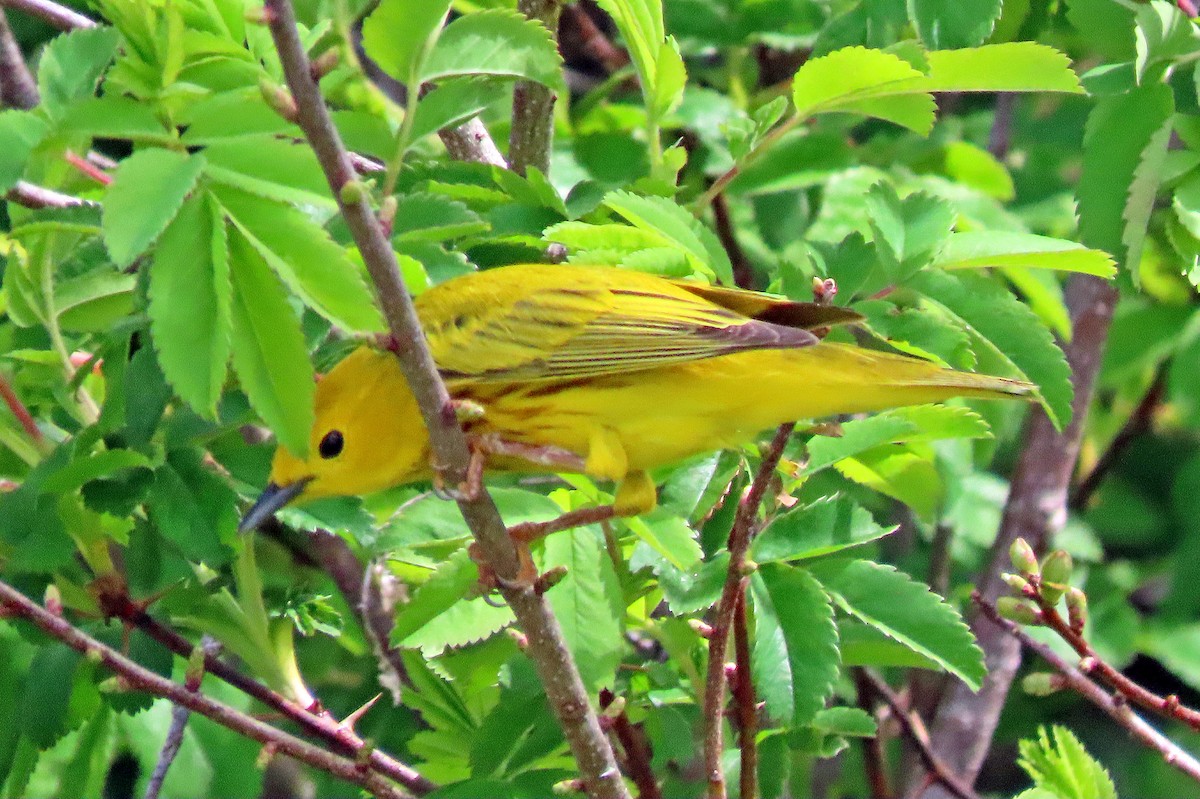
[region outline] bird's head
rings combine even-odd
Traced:
[[[282,445],[278,447],[273,458],[268,485],[238,527],[243,531],[253,529],[286,505],[335,496],[359,495],[430,477],[428,431],[393,355],[363,346],[344,359],[319,381],[315,395],[314,424],[310,434],[308,457],[299,458]]]

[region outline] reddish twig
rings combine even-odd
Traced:
[[[1114,696],[1058,655],[1048,646],[1032,638],[1017,624],[1001,616],[995,606],[977,591],[972,594],[972,599],[984,617],[998,629],[1047,662],[1059,673],[1070,688],[1101,709],[1140,742],[1161,754],[1165,761],[1200,783],[1200,762],[1134,713],[1123,695]]]
[[[86,158],[82,158],[73,152],[69,150],[64,155],[65,160],[82,173],[105,186],[109,185],[113,182],[113,177],[105,172]]]
[[[44,442],[44,437],[34,418],[12,388],[7,376],[0,374],[0,396],[19,423],[26,434],[35,444],[40,445]]]
[[[1165,389],[1165,367],[1161,367],[1150,387],[1130,416],[1088,473],[1078,483],[1071,493],[1069,500],[1070,509],[1076,511],[1085,509],[1093,495],[1122,454],[1137,437],[1150,429],[1154,413],[1162,399]]]
[[[743,578],[736,599],[733,621],[733,632],[735,653],[736,677],[731,687],[738,720],[738,736],[740,755],[740,796],[752,799],[758,796],[758,751],[757,747],[758,717],[757,700],[752,678],[752,674],[749,635],[747,627],[746,594],[749,578]]]
[[[624,767],[629,777],[638,789],[638,799],[661,799],[662,795],[651,766],[652,756],[651,746],[641,726],[632,724],[623,708],[619,713],[605,717],[608,725],[616,736],[625,753]],[[602,689],[600,693],[600,705],[602,709],[609,709],[616,696],[608,689]]]
[[[205,716],[219,724],[332,775],[367,789],[377,796],[389,799],[402,799],[408,795],[401,788],[377,773],[348,758],[337,755],[269,725],[253,717],[163,677],[143,667],[78,629],[64,619],[39,606],[8,584],[0,581],[0,604],[8,608],[15,614],[32,622],[48,634],[114,672],[125,686],[167,699],[173,703]]]
[[[719,194],[713,197],[712,205],[716,233],[730,259],[732,266],[734,282],[738,287],[746,289],[755,289],[754,273],[749,261],[737,240],[727,202],[724,194]]]
[[[900,725],[906,737],[912,742],[927,773],[930,784],[939,784],[959,799],[980,799],[974,790],[952,771],[948,765],[934,752],[924,722],[918,714],[906,706],[892,689],[882,678],[864,668],[858,670],[874,694],[885,702]]]
[[[629,55],[625,50],[615,45],[599,27],[589,14],[587,10],[577,3],[571,3],[564,8],[564,14],[578,30],[579,42],[585,52],[601,64],[608,73],[615,73],[630,63]]]
[[[725,799],[726,785],[721,760],[724,746],[723,727],[725,696],[725,654],[738,596],[742,592],[742,581],[746,555],[754,530],[754,519],[795,425],[788,423],[779,427],[748,490],[739,503],[728,539],[730,562],[709,638],[709,659],[706,678],[703,715],[704,733],[703,738],[705,771],[708,784],[707,795],[709,799]],[[752,675],[748,671],[738,679],[752,680]]]
[[[890,799],[893,795],[887,771],[883,742],[883,729],[879,724],[879,730],[875,736],[863,739],[863,764],[871,799]],[[870,680],[862,668],[853,668],[852,673],[855,682],[858,705],[864,711],[875,717],[873,697],[875,693]]]

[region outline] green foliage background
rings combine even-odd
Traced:
[[[515,3],[383,0],[361,27],[364,51],[392,79],[433,90],[392,97],[365,77],[349,41],[367,6],[314,0],[300,7],[309,55],[340,55],[321,83],[347,147],[381,166],[369,175],[377,203],[394,211],[392,242],[414,293],[471,270],[544,259],[551,243],[566,246],[568,260],[753,286],[807,301],[815,278],[837,281],[836,302],[863,313],[866,342],[1036,384],[1041,408],[1059,427],[1070,421],[1070,370],[1056,342],[1071,333],[1062,288],[1068,272],[1117,280],[1122,295],[1085,433],[1084,470],[1093,466],[1153,390],[1159,400],[1092,500],[1073,512],[1057,543],[1073,553],[1092,603],[1091,638],[1103,656],[1185,699],[1200,696],[1197,500],[1200,349],[1193,282],[1200,280],[1200,113],[1196,91],[1197,27],[1163,0],[1132,6],[1105,0],[948,3],[937,0],[601,0],[630,65],[608,76],[578,57],[565,67],[547,30],[515,13]],[[184,668],[142,634],[102,620],[115,595],[154,600],[151,614],[195,636],[213,635],[247,672],[288,696],[314,695],[343,717],[396,679],[310,546],[330,529],[401,588],[393,634],[412,686],[368,711],[358,730],[435,781],[463,792],[545,795],[575,769],[528,662],[508,634],[512,613],[467,596],[478,577],[456,509],[419,486],[285,511],[272,535],[238,536],[238,512],[265,482],[270,451],[247,427],[264,424],[296,452],[307,448],[314,378],[360,337],[383,330],[363,269],[313,155],[289,114],[278,58],[252,4],[236,0],[95,0],[100,27],[58,35],[12,10],[7,18],[35,62],[41,105],[0,113],[0,192],[26,180],[88,201],[70,209],[4,205],[0,369],[37,422],[38,437],[0,409],[0,574],[33,597],[56,591],[72,620],[165,675]],[[975,687],[985,670],[960,613],[997,527],[1025,407],[958,403],[844,421],[841,436],[798,435],[778,476],[781,497],[751,553],[752,666],[767,722],[761,735],[763,796],[808,795],[818,760],[845,752],[832,789],[840,795],[863,795],[860,741],[876,723],[857,706],[848,667],[941,672]],[[643,518],[552,536],[535,550],[539,566],[569,569],[548,596],[593,694],[609,687],[646,733],[666,796],[697,796],[705,785],[695,766],[706,643],[689,621],[703,618],[720,591],[733,508],[759,457],[754,447],[701,457],[659,474],[661,507]],[[98,796],[121,756],[150,771],[170,717],[168,705],[122,691],[95,665],[21,624],[0,623],[0,704],[14,720],[0,729],[2,795]],[[1073,727],[1128,795],[1186,794],[1179,776],[1064,696],[1033,699],[1014,691],[1004,718],[984,787],[1011,796],[1029,784],[1012,766],[1015,744],[1047,774],[1081,745],[1067,732],[1033,742],[1039,722]],[[450,161],[433,133],[480,115],[498,143],[507,141],[513,81],[537,82],[559,93],[549,173]],[[263,788],[257,745],[194,717],[164,796],[256,796]],[[509,524],[609,499],[609,487],[575,475],[550,484],[498,478],[495,497]],[[95,151],[118,161],[107,185],[74,167],[66,155]],[[210,676],[203,690],[242,709],[249,700]],[[721,239],[711,206],[718,193],[739,248]],[[939,540],[949,540],[949,580],[930,575]],[[318,796],[348,789],[314,772]],[[1013,108],[999,123],[996,92]]]

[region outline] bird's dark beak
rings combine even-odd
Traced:
[[[238,533],[245,533],[256,528],[301,494],[311,478],[297,481],[285,486],[280,486],[273,483],[268,484],[252,507],[243,517],[238,528]]]

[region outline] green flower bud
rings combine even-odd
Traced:
[[[1085,594],[1080,588],[1072,587],[1066,592],[1066,605],[1068,613],[1068,619],[1071,630],[1077,634],[1082,634],[1087,622],[1087,599]]]
[[[1030,587],[1030,583],[1024,578],[1019,575],[1011,573],[1002,573],[1001,578],[1008,586],[1016,592],[1022,594]]]
[[[1057,602],[1066,591],[1069,586],[1073,567],[1072,560],[1069,554],[1062,550],[1055,550],[1043,560],[1041,567],[1043,597],[1052,604]]]
[[[1017,538],[1010,547],[1010,558],[1015,569],[1022,575],[1028,577],[1039,575],[1039,568],[1036,556],[1031,546],[1022,538]]]
[[[1042,625],[1041,612],[1027,601],[1013,597],[1002,597],[997,600],[996,607],[1002,617],[1021,624],[1036,625]]]
[[[1036,672],[1026,675],[1022,682],[1022,687],[1027,694],[1040,697],[1048,696],[1062,689],[1064,684],[1062,678],[1058,673],[1044,672]]]

